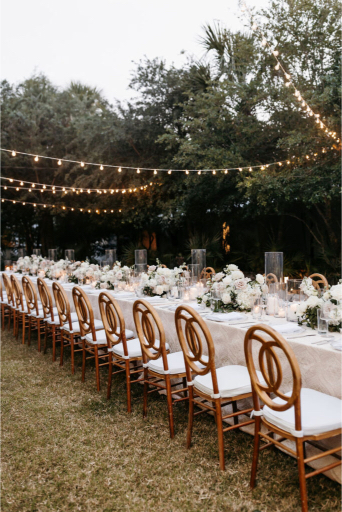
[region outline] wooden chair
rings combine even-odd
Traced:
[[[215,270],[211,267],[205,267],[207,268],[203,268],[200,275],[200,279],[209,279],[214,275],[216,274]]]
[[[49,333],[51,333],[53,346],[53,355],[52,360],[55,361],[56,359],[56,341],[60,342],[60,334],[57,308],[53,306],[53,302],[51,294],[49,288],[44,280],[38,277],[37,283],[40,300],[44,316],[45,326],[44,350],[44,354],[46,353],[47,343],[47,338]]]
[[[15,307],[13,299],[13,294],[12,285],[10,279],[6,273],[3,273],[2,276],[3,281],[6,293],[8,307],[5,306],[5,309],[8,310],[8,329],[10,329],[10,324],[12,316],[14,319],[14,307]],[[4,316],[3,319],[4,321]]]
[[[16,276],[13,273],[11,276],[12,289],[13,309],[13,333],[17,340],[18,338],[19,329],[20,321],[22,326],[22,344],[26,343],[25,342],[25,327],[28,326],[28,311],[26,301],[24,303],[22,290],[19,282]]]
[[[321,289],[320,284],[324,285],[323,286],[323,289],[328,289],[329,285],[327,280],[324,275],[318,273],[314,273],[309,276],[312,280],[312,284],[315,288],[315,289],[319,290]]]
[[[276,275],[272,273],[270,273],[266,275],[265,281],[267,286],[269,286],[271,284],[278,283],[278,279]]]
[[[170,437],[174,437],[173,403],[181,401],[188,400],[185,366],[182,352],[169,353],[169,347],[165,340],[165,332],[161,321],[156,311],[150,303],[144,300],[136,300],[133,306],[133,314],[136,330],[140,341],[144,371],[144,391],[143,416],[146,417],[147,413],[147,402],[148,394],[154,392],[162,390],[166,391],[168,410]],[[183,387],[172,391],[171,388],[179,385],[179,382],[170,383],[175,379],[182,379],[183,383]],[[182,393],[183,397],[173,399],[173,394],[178,394]],[[149,390],[150,385],[156,389]]]
[[[5,320],[8,316],[9,320],[9,326],[10,324],[10,319],[12,314],[11,297],[12,296],[8,297],[6,289],[6,287],[4,292],[3,288],[1,278],[0,281],[0,296],[1,310],[2,330],[6,329],[5,328]]]
[[[37,330],[38,336],[38,351],[41,352],[41,335],[45,333],[45,329],[44,314],[41,305],[38,300],[36,289],[31,280],[28,276],[22,276],[22,286],[26,300],[28,320],[28,343],[30,344],[31,337],[31,333],[32,329]]]
[[[213,341],[208,328],[204,321],[194,309],[188,306],[179,306],[176,311],[175,318],[177,333],[184,355],[189,392],[189,413],[187,443],[187,447],[190,448],[191,442],[194,416],[210,411],[215,414],[218,436],[220,469],[225,470],[224,447],[224,432],[254,423],[254,419],[248,419],[239,423],[239,416],[248,415],[253,409],[238,410],[237,401],[251,397],[251,383],[246,366],[230,365],[216,369],[215,362],[215,350]],[[230,404],[232,405],[232,412],[223,416],[221,408]],[[235,423],[231,426],[223,427],[223,420],[232,418]],[[199,407],[200,411],[194,413],[194,405]],[[196,375],[192,380],[191,372]]]
[[[71,290],[78,319],[82,343],[83,356],[82,367],[82,380],[84,383],[85,375],[86,360],[95,359],[96,379],[97,391],[100,391],[100,367],[109,364],[109,357],[107,349],[107,340],[105,330],[102,322],[94,319],[93,309],[85,292],[80,287],[76,286]],[[100,364],[99,360],[105,360],[105,362]],[[87,352],[90,356],[86,357]]]
[[[111,395],[112,375],[115,374],[125,372],[126,376],[127,402],[127,412],[131,413],[131,384],[143,381],[143,377],[131,380],[132,376],[142,373],[143,369],[141,362],[142,358],[140,343],[138,338],[134,338],[133,331],[125,329],[125,321],[120,307],[115,299],[107,292],[102,292],[99,296],[99,308],[107,339],[109,358],[109,372],[108,377],[107,400]]]
[[[59,326],[61,338],[60,366],[63,366],[64,348],[70,347],[71,353],[71,370],[73,375],[75,372],[75,359],[74,357],[76,352],[83,352],[82,343],[80,338],[81,334],[77,314],[76,312],[71,313],[70,303],[63,287],[58,282],[53,282],[52,287],[59,320]]]
[[[308,512],[306,485],[306,479],[335,467],[341,464],[341,459],[324,467],[305,474],[305,464],[340,451],[342,447],[335,448],[311,457],[305,458],[304,453],[304,442],[314,442],[341,434],[342,428],[341,414],[342,410],[342,400],[311,389],[302,388],[300,369],[294,353],[292,349],[283,337],[270,327],[263,325],[257,325],[250,328],[245,335],[244,348],[246,360],[252,383],[255,422],[255,432],[253,462],[251,476],[251,487],[254,489],[257,469],[259,451],[275,445],[290,453],[297,459],[298,465],[302,512]],[[284,356],[291,369],[292,375],[292,391],[285,393],[279,390],[282,380],[282,366],[278,353]],[[254,348],[254,358],[258,361],[264,381],[261,383],[252,354]],[[281,442],[285,440],[290,440],[296,443],[296,450],[291,449]],[[260,437],[267,441],[266,445],[259,447]],[[267,430],[266,434],[261,431],[262,424]],[[265,405],[261,410],[260,399]],[[274,434],[281,437],[276,440]],[[257,347],[252,347],[255,340]]]

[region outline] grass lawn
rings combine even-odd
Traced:
[[[192,448],[188,451],[185,446],[187,423],[187,406],[181,402],[175,406],[176,436],[172,441],[169,437],[166,401],[163,396],[150,395],[148,417],[144,421],[142,417],[142,385],[133,386],[132,415],[127,415],[124,377],[119,375],[114,381],[111,401],[106,400],[107,369],[102,369],[101,393],[96,392],[94,367],[87,367],[86,382],[81,384],[81,357],[78,353],[76,373],[72,376],[67,350],[63,369],[57,362],[52,364],[51,349],[44,355],[38,353],[36,339],[30,346],[23,346],[6,331],[2,338],[2,512],[13,511],[89,511],[93,512],[110,511],[210,511],[253,512],[300,511],[299,488],[296,461],[290,457],[277,451],[263,451],[260,456],[258,484],[253,493],[249,489],[252,449],[252,436],[236,431],[225,434],[226,472],[221,472],[219,468],[215,419],[201,415],[195,419]],[[341,510],[341,486],[321,475],[308,480],[309,511],[326,512]]]

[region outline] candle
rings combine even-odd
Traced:
[[[279,308],[278,313],[278,317],[283,318],[285,318],[285,309],[283,308]]]
[[[177,286],[173,286],[175,287],[172,287],[171,294],[174,298],[178,298],[178,290]]]
[[[288,279],[288,277],[285,277],[284,280],[285,283],[287,283]]]
[[[184,293],[184,297],[183,300],[185,301],[189,301],[190,299],[189,291],[185,291]]]
[[[192,287],[191,289],[190,287],[190,299],[192,300],[196,300],[196,299],[198,295],[198,291],[196,287]]]
[[[268,297],[267,302],[267,314],[270,315],[274,315],[276,311],[277,299],[276,297]]]
[[[294,302],[296,303],[290,303],[287,308],[287,320],[289,321],[296,322],[297,320],[296,312],[297,306],[298,304],[299,306],[299,302]]]

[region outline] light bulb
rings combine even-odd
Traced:
[[[121,173],[122,171],[121,167],[119,167],[118,172]]]
[[[275,57],[277,57],[279,55],[279,51],[277,50],[273,50],[273,52],[272,52]],[[280,68],[280,65],[279,66]]]
[[[286,73],[285,74],[286,79],[290,80],[291,76],[290,74]]]
[[[71,211],[74,211],[74,208],[71,208]]]
[[[168,174],[171,174],[173,172],[170,170],[169,169]]]
[[[63,164],[62,163],[61,160],[57,160],[59,161],[57,162],[59,166]]]
[[[82,167],[84,167],[84,165],[85,165],[83,161],[80,163],[81,168]]]
[[[137,171],[138,175],[140,173],[140,169],[138,167]]]
[[[250,166],[249,171],[250,172],[252,172],[252,168]]]
[[[101,172],[103,169],[104,169],[102,164],[100,167]]]
[[[303,99],[302,106],[303,107],[307,106],[306,105],[306,103]]]
[[[216,170],[213,170],[212,173],[214,176],[216,174]]]
[[[261,46],[266,46],[267,44],[267,40],[264,38],[263,37],[261,44],[263,45]]]
[[[23,186],[25,184],[22,182],[20,182],[20,185]]]
[[[32,184],[32,188],[36,187],[35,186],[35,184]]]
[[[239,168],[239,172],[242,172],[243,169],[241,168]]]
[[[157,174],[157,170],[154,170],[154,174],[156,175]]]
[[[201,175],[201,171],[199,170],[197,174],[200,175]]]
[[[297,89],[294,94],[294,96],[299,97],[300,95],[300,93]]]
[[[184,172],[187,174],[189,174],[189,171],[187,170]]]
[[[4,189],[7,190],[7,186],[4,186]]]
[[[228,170],[226,168],[224,172],[226,174],[228,174]]]
[[[35,156],[34,161],[38,162],[39,159],[38,156]]]
[[[43,185],[43,189],[46,189],[46,187],[47,186]]]
[[[89,195],[91,192],[91,190],[89,189],[87,191]]]
[[[282,166],[282,162],[278,162],[278,165],[281,166]]]
[[[17,201],[13,200],[13,204],[17,203],[15,202]]]
[[[62,191],[65,192],[65,188],[63,188]]]
[[[285,85],[287,87],[289,87],[291,84],[291,82],[286,82]]]
[[[44,205],[43,205],[45,209],[46,207],[45,203]]]
[[[289,164],[290,164],[290,161],[288,159],[286,163]]]
[[[16,152],[14,151],[13,150],[11,154],[14,158],[16,156]]]
[[[13,179],[9,179],[10,182],[13,182]]]
[[[258,26],[255,22],[252,26],[252,30],[254,31],[257,30]]]
[[[265,166],[261,166],[261,170],[265,170]]]
[[[24,202],[21,204],[26,205],[26,203]]]

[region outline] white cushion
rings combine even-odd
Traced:
[[[168,365],[169,370],[167,371],[171,374],[186,373],[185,367],[184,356],[182,351],[178,351],[180,352],[175,352],[167,355]],[[161,374],[165,374],[162,356],[156,360],[150,360],[148,364],[148,368],[153,371]]]
[[[131,358],[142,357],[141,346],[139,338],[133,338],[135,339],[130,339],[126,341],[127,343],[128,357]],[[123,345],[122,343],[119,343],[109,350],[123,358],[125,358],[124,354]],[[155,344],[158,348],[159,346],[159,340],[155,340]],[[166,342],[165,347],[167,351],[169,350],[169,346]],[[151,351],[152,353],[156,353],[156,352],[153,348]]]
[[[247,367],[238,365],[230,365],[219,368],[217,368],[216,371],[219,393],[221,397],[233,397],[251,392],[251,382]],[[194,378],[194,387],[198,389],[198,390],[211,396],[214,394],[211,372],[210,372],[203,376],[199,375]],[[257,372],[260,381],[264,382],[261,373]]]
[[[74,333],[80,333],[80,328],[78,320],[77,322],[73,322],[70,330],[69,323],[65,323],[63,326],[63,330]]]
[[[300,435],[295,430],[294,406],[285,411],[274,411],[265,405],[263,409],[263,415],[266,420],[283,430],[300,437],[304,436],[315,435],[337,429],[342,428],[342,401],[335,397],[307,388],[301,388],[301,412],[302,430]],[[274,399],[274,403],[282,404],[286,402],[278,397]],[[290,397],[291,392],[286,393]]]

